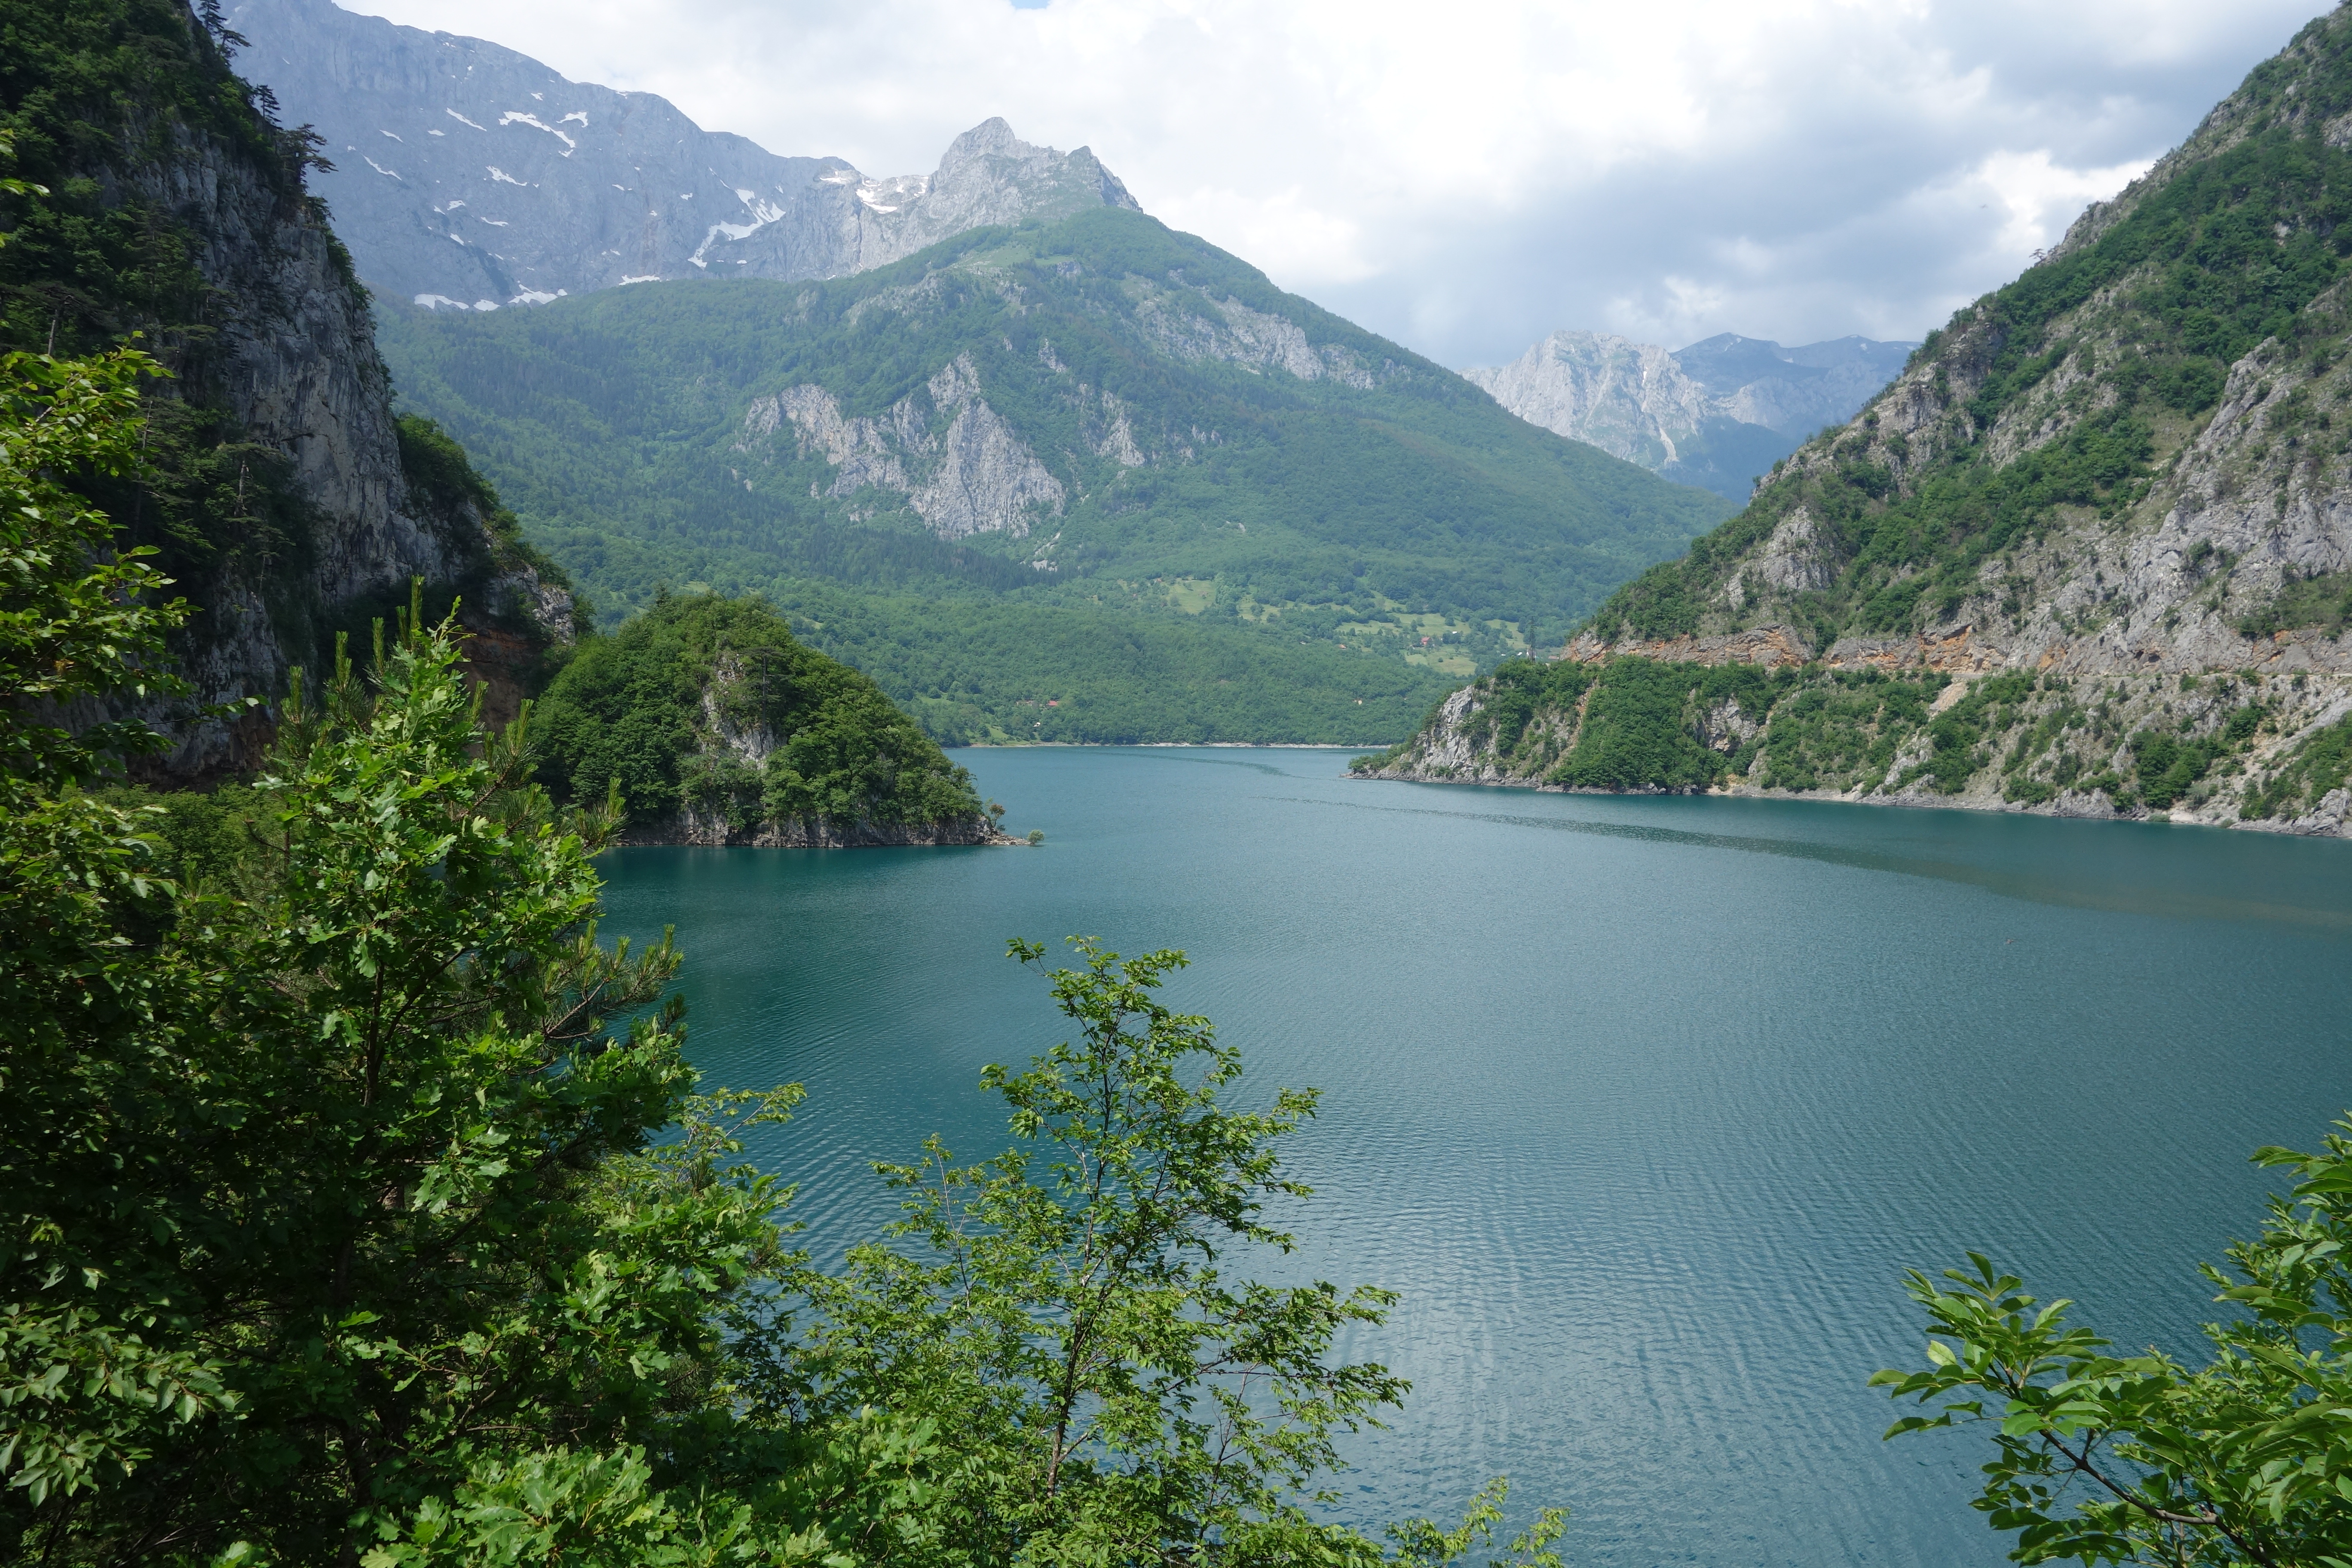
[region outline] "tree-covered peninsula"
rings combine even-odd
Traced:
[[[640,840],[805,846],[984,842],[994,830],[966,774],[865,675],[796,641],[783,618],[760,599],[664,593],[614,636],[584,637],[532,715],[530,728],[547,784],[562,798],[593,802],[616,790],[625,804],[632,837]]]

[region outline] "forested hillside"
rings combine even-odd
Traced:
[[[2083,216],[2059,248],[2013,283],[1959,312],[1850,426],[1811,442],[1777,470],[1741,515],[1614,594],[1565,648],[1570,660],[1602,667],[1590,699],[1575,676],[1528,730],[1483,728],[1477,714],[1509,694],[1495,684],[1456,697],[1428,733],[1381,765],[1391,771],[1554,782],[1579,721],[1628,656],[1662,662],[1677,698],[1657,708],[1664,730],[1713,753],[1712,765],[1628,781],[1664,788],[1699,781],[2099,815],[2125,812],[2339,833],[2352,806],[2352,646],[2343,641],[2352,586],[2352,434],[2333,428],[2352,412],[2352,18],[2339,10],[2309,26],[2138,184]],[[1773,679],[1720,691],[1719,666],[1764,667]]]
[[[659,583],[766,593],[815,647],[865,662],[835,631],[887,616],[901,651],[876,675],[947,738],[1364,740],[1402,733],[1453,677],[1566,628],[1619,583],[1721,517],[1725,503],[1516,420],[1461,378],[1275,289],[1255,268],[1136,212],[1100,209],[1047,226],[974,231],[888,268],[823,284],[741,282],[637,286],[523,311],[439,316],[384,305],[384,343],[404,398],[463,437],[538,540],[612,613],[643,606]]]
[[[558,798],[593,805],[617,790],[638,840],[834,846],[983,842],[992,832],[968,777],[866,676],[798,644],[777,614],[761,601],[665,595],[613,637],[583,638],[531,717],[541,775]]]

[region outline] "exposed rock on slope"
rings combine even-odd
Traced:
[[[480,39],[428,32],[345,11],[326,0],[243,0],[229,16],[253,45],[242,63],[251,79],[269,84],[289,121],[316,125],[337,168],[319,180],[362,276],[373,285],[427,305],[487,310],[648,279],[700,277],[827,278],[869,269],[976,226],[1059,216],[1089,205],[1136,205],[1121,184],[1086,148],[1068,153],[1021,142],[999,118],[959,136],[932,174],[872,179],[838,158],[776,156],[740,136],[704,131],[660,97],[568,81],[539,61]]]
[[[1685,769],[1675,785],[1829,790],[1856,799],[1922,798],[2045,812],[2146,814],[2293,830],[2341,833],[2352,769],[2352,14],[2315,22],[2254,73],[2188,142],[2118,199],[2087,212],[2052,258],[1960,314],[1845,428],[1810,443],[1685,560],[1651,570],[1608,602],[1565,648],[1570,668],[1597,672],[1574,700],[1587,704],[1622,668],[1673,671],[1661,735],[1696,737],[1705,698],[1735,669],[1742,711],[1761,725],[1704,779]],[[1573,721],[1554,711],[1546,731],[1570,751],[1468,743],[1496,687],[1460,700],[1460,713],[1381,765],[1418,776],[1446,767],[1515,780],[1570,781]]]
[[[519,682],[571,612],[559,573],[530,551],[451,442],[397,427],[363,293],[319,205],[303,192],[304,146],[256,112],[211,37],[185,6],[92,5],[15,12],[5,103],[23,174],[55,194],[11,203],[12,242],[0,254],[0,306],[9,345],[81,352],[135,330],[175,374],[150,397],[150,452],[163,473],[158,484],[102,496],[128,541],[162,548],[164,563],[202,612],[178,647],[200,702],[281,694],[290,664],[318,665],[338,627],[365,632],[367,617],[408,602],[411,578],[425,577],[436,608],[459,595],[478,632],[477,668],[497,685],[493,705],[511,708]],[[268,725],[185,724],[165,772],[195,778],[252,765]]]
[[[920,394],[909,393],[882,418],[845,417],[833,394],[808,383],[754,401],[745,415],[743,437],[733,448],[748,457],[761,453],[788,421],[796,434],[797,456],[819,453],[839,472],[828,493],[850,497],[868,488],[897,494],[940,537],[950,540],[999,530],[1017,538],[1029,532],[1033,511],[1061,513],[1065,487],[1038,462],[1034,452],[980,395],[979,379],[968,354],[960,354],[928,381]],[[1122,410],[1105,394],[1118,418],[1108,439],[1122,446],[1115,459],[1129,466],[1142,463]]]
[[[1816,429],[1845,420],[1899,370],[1915,344],[1851,338],[1790,348],[1727,333],[1673,353],[1610,334],[1564,330],[1550,335],[1507,366],[1466,368],[1462,374],[1520,417],[1650,468],[1679,482],[1700,485],[1740,501],[1748,498],[1754,481]]]

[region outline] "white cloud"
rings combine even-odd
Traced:
[[[2084,202],[2110,193],[2190,130],[2203,110],[2314,12],[2317,0],[1460,0],[1448,6],[1381,0],[1054,0],[1042,10],[965,0],[352,0],[397,21],[493,38],[575,78],[666,95],[705,126],[741,132],[777,152],[840,154],[876,175],[929,170],[953,134],[994,113],[1032,141],[1093,147],[1154,214],[1237,252],[1284,283],[1451,363],[1498,359],[1556,325],[1606,327],[1677,342],[1728,329],[1794,342],[1844,333],[1915,336],[2053,241]]]

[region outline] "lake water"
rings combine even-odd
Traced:
[[[2211,1307],[2192,1267],[2255,1226],[2268,1180],[2245,1159],[2260,1144],[2313,1145],[2352,1099],[2352,844],[2192,829],[1781,802],[1575,796],[1348,780],[1332,752],[1136,749],[965,752],[959,757],[1043,848],[893,851],[625,850],[609,858],[609,931],[679,930],[694,1058],[714,1083],[805,1082],[808,1105],[757,1152],[794,1181],[820,1257],[873,1233],[892,1213],[868,1162],[909,1156],[935,1131],[964,1159],[1003,1146],[1002,1109],[975,1079],[1065,1037],[1039,979],[1002,956],[1006,938],[1094,933],[1123,951],[1181,945],[1195,961],[1167,993],[1244,1050],[1248,1086],[1318,1085],[1325,1110],[1289,1146],[1318,1197],[1288,1215],[1303,1274],[1399,1291],[1391,1321],[1346,1347],[1412,1377],[1416,1390],[1390,1429],[1352,1443],[1345,1513],[1360,1521],[1454,1514],[1483,1478],[1508,1472],[1519,1505],[1570,1506],[1570,1561],[1585,1564],[1996,1564],[2004,1545],[1966,1505],[1982,1439],[1939,1434],[1881,1443],[1894,1409],[1864,1382],[1876,1367],[1919,1361],[1921,1326],[1898,1276],[1983,1248],[2122,1342],[2194,1352]]]

